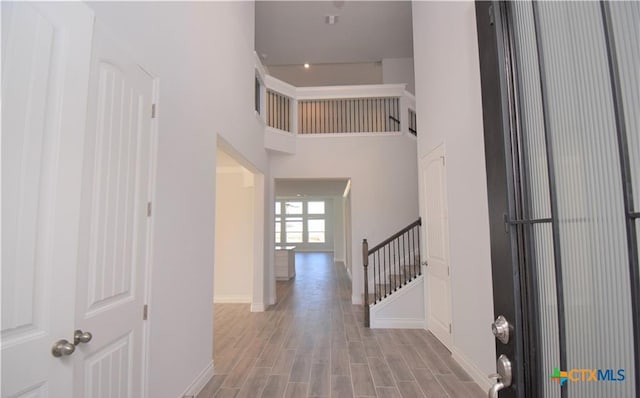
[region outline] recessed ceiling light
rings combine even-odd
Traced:
[[[337,23],[338,21],[338,15],[326,15],[325,18],[325,23],[331,25],[333,25]]]
[[[304,66],[305,70],[306,69],[310,68],[310,64],[309,63],[305,63]]]

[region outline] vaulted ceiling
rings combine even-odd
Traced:
[[[376,62],[386,58],[413,57],[411,1],[256,1],[256,15],[255,48],[265,65],[298,65],[307,62],[312,64],[325,63],[351,63]],[[337,16],[337,22],[332,25],[326,23],[326,16]]]

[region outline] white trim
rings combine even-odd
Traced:
[[[294,86],[276,78],[270,75],[265,75],[265,80],[264,80],[266,88],[277,92],[285,96],[292,98],[294,101],[297,100],[297,87]]]
[[[452,357],[470,376],[473,380],[477,384],[485,391],[489,390],[491,388],[492,384],[491,380],[467,357],[462,353],[455,347],[451,348]]]
[[[376,319],[372,318],[370,327],[373,329],[377,328],[384,329],[425,329],[425,323],[424,319],[414,318],[415,319],[399,318],[394,318]]]
[[[145,279],[144,300],[150,313],[148,314],[147,321],[143,320],[142,333],[142,397],[148,398],[149,386],[150,352],[150,340],[151,328],[153,320],[151,315],[152,311],[152,278],[154,258],[154,245],[155,217],[152,212],[152,216],[148,218],[148,228],[147,263],[145,266]],[[156,107],[156,117],[151,119],[151,136],[150,140],[151,150],[151,155],[149,196],[148,201],[155,205],[156,201],[157,161],[159,132],[159,127],[160,109],[160,81],[158,77],[151,75],[145,68],[144,71],[152,77],[153,81],[152,93],[151,98]]]
[[[260,58],[256,52],[254,50],[253,55],[254,53],[254,66],[262,83],[264,84],[265,78],[265,76],[268,76],[265,68],[260,59]]]
[[[415,113],[416,111],[416,100],[414,95],[409,92],[405,90],[403,94],[404,97],[406,97],[408,104],[408,108],[412,109]]]
[[[356,295],[352,294],[352,304],[355,305],[361,305],[363,304],[363,300],[361,296],[360,295]]]
[[[296,100],[326,99],[355,98],[390,97],[402,97],[405,90],[405,84],[380,84],[376,85],[354,85],[334,86],[312,87],[297,87],[296,94]]]
[[[193,381],[185,391],[178,398],[191,397],[196,397],[204,388],[214,375],[214,364],[213,359],[201,372]]]
[[[251,303],[251,296],[249,295],[219,295],[221,296],[214,295],[213,303]]]
[[[265,130],[266,132],[278,134],[289,137],[296,137],[296,134],[295,134],[291,132],[275,128],[269,126],[265,126]]]
[[[252,303],[251,306],[250,311],[253,312],[264,312],[266,308],[264,303]]]

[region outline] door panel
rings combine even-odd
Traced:
[[[86,153],[83,182],[81,230],[81,247],[78,268],[77,303],[77,328],[93,334],[92,342],[79,345],[78,363],[76,367],[76,396],[107,397],[141,397],[144,289],[148,244],[148,225],[147,204],[150,199],[151,115],[152,78],[134,62],[131,58],[99,24],[95,31],[89,92]]]
[[[427,282],[428,324],[429,330],[447,346],[452,345],[451,324],[451,299],[449,269],[448,216],[446,205],[445,171],[444,164],[444,146],[439,146],[424,157],[420,162],[420,173],[422,181],[421,205],[423,209],[425,234],[426,259],[428,264],[427,271]]]
[[[56,397],[71,396],[72,371],[70,357],[54,358],[51,353],[52,344],[59,339],[73,340],[74,313],[68,310],[74,302],[75,265],[77,257],[77,231],[85,115],[93,15],[84,4],[9,3],[2,5],[2,297],[2,397]]]
[[[56,113],[57,101],[49,101],[49,72],[54,68],[52,80],[63,80],[62,70],[52,64],[53,40],[55,28],[35,7],[3,7],[10,28],[3,74],[3,95],[10,96],[3,103],[3,131],[9,134],[3,134],[3,228],[14,233],[3,233],[3,263],[22,265],[3,269],[2,288],[3,301],[2,322],[3,338],[6,332],[15,336],[26,333],[42,331],[45,302],[36,283],[43,279],[47,270],[46,258],[40,252],[38,233],[40,229],[46,230],[47,213],[49,209],[45,200],[52,177],[49,171],[52,165],[48,162],[54,149],[55,141],[47,124],[47,113]],[[47,240],[46,234],[39,238]]]
[[[130,371],[134,360],[132,346],[132,341],[133,335],[130,333],[109,344],[85,358],[85,396],[95,398],[126,397],[131,395],[131,375]],[[113,382],[117,379],[117,383]]]

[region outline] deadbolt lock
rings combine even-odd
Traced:
[[[500,342],[504,344],[508,344],[510,337],[510,325],[504,316],[501,315],[497,317],[494,323],[492,323],[492,331],[494,335]]]

